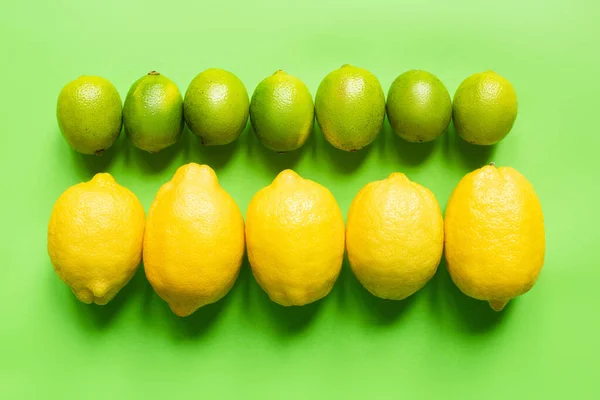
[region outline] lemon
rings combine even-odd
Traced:
[[[399,75],[394,81],[389,89],[386,106],[388,118],[394,132],[402,138],[410,142],[426,142],[434,140],[442,134],[449,125],[452,115],[452,105],[450,96],[444,84],[434,75],[428,72],[420,70],[412,70]]]
[[[127,95],[123,108],[125,133],[135,147],[151,153],[155,153],[177,142],[180,138],[184,128],[183,111],[183,98],[175,83],[163,75],[155,71],[151,72],[137,80],[131,87]]]
[[[109,173],[98,173],[91,181],[75,185],[67,189],[57,200],[52,211],[48,227],[48,251],[53,267],[60,278],[69,285],[79,300],[86,303],[106,304],[125,286],[134,275],[141,260],[145,218],[143,207],[133,193],[118,184]]]
[[[101,77],[95,76],[82,76],[64,86],[59,95],[57,103],[57,117],[59,126],[64,138],[73,149],[80,153],[101,155],[104,151],[112,146],[120,134],[122,126],[122,103],[118,92],[111,82]]]
[[[510,82],[493,71],[488,71],[475,74],[464,80],[455,93],[453,103],[453,120],[457,133],[465,140],[473,144],[484,145],[491,145],[500,141],[510,132],[517,116],[518,107],[516,94]]]
[[[426,188],[409,180],[403,173],[392,173],[387,179],[371,182],[361,189],[352,202],[347,219],[346,234],[346,247],[351,268],[360,282],[369,292],[378,297],[393,300],[401,300],[413,294],[425,285],[435,273],[440,262],[443,248],[444,227],[440,207],[434,195]]]
[[[291,170],[284,170],[275,179],[272,184],[262,189],[254,195],[248,207],[246,215],[246,235],[248,255],[253,274],[259,284],[273,301],[283,306],[304,305],[325,297],[330,291],[340,272],[344,250],[344,224],[341,212],[334,197],[328,189],[312,181],[303,178]]]
[[[190,163],[179,168],[171,180],[160,188],[150,208],[144,242],[144,268],[148,280],[158,295],[167,302],[173,312],[180,317],[188,316],[204,305],[216,302],[227,294],[237,279],[244,252],[244,222],[240,211],[234,200],[219,184],[216,174],[209,166]]]
[[[266,147],[277,152],[286,152],[298,149],[306,142],[312,130],[314,121],[314,107],[311,95],[306,85],[299,79],[280,70],[259,83],[253,94],[250,105],[250,118],[255,134]]]
[[[315,97],[315,109],[317,121],[326,140],[336,148],[347,151],[356,151],[372,143],[382,129],[385,115],[385,98],[380,83],[374,75],[365,69],[349,65],[345,65],[326,76],[320,84]]]
[[[470,173],[460,181],[450,197],[445,214],[445,253],[449,272],[454,282],[463,293],[476,299],[487,301],[494,310],[499,311],[512,299],[530,290],[535,283],[544,261],[545,243],[543,215],[539,200],[532,186],[523,175],[512,168],[489,165]]]
[[[200,137],[204,145],[222,145],[230,143],[236,140],[246,126],[249,114],[249,98],[245,87],[241,80],[231,72],[220,69],[212,68],[204,71],[194,78],[187,89],[184,100],[184,117],[188,126],[193,133]]]

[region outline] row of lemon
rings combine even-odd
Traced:
[[[377,78],[366,69],[345,65],[326,76],[319,85],[314,102],[308,87],[296,77],[279,70],[259,83],[250,100],[243,82],[231,72],[214,68],[202,72],[191,81],[184,98],[174,82],[153,70],[132,85],[122,106],[119,94],[112,83],[101,77],[83,76],[67,84],[60,93],[57,106],[57,118],[64,137],[73,148],[81,153],[100,155],[116,141],[123,127],[126,135],[133,145],[154,154],[180,140],[185,124],[206,145],[223,145],[235,141],[250,120],[254,133],[266,147],[278,152],[294,151],[304,145],[312,131],[315,117],[326,140],[334,146],[344,151],[358,151],[372,142],[382,129],[386,113],[394,132],[404,139],[413,142],[426,142],[439,138],[453,119],[457,134],[471,143],[485,145],[497,143],[509,133],[517,115],[517,98],[511,83],[492,71],[475,74],[463,81],[452,100],[444,84],[434,75],[426,71],[412,70],[399,75],[389,88],[387,99]]]
[[[328,189],[289,170],[282,171],[271,184],[256,193],[249,204],[245,222],[235,201],[219,184],[215,173],[209,166],[192,163],[180,167],[171,180],[160,188],[149,210],[147,221],[141,204],[133,193],[116,183],[111,174],[99,173],[89,182],[77,184],[64,192],[54,206],[48,227],[48,251],[56,272],[71,288],[80,301],[105,305],[133,277],[143,256],[146,277],[159,296],[180,316],[190,315],[200,307],[217,301],[227,294],[236,281],[246,248],[254,278],[273,301],[284,306],[300,306],[321,299],[329,293],[340,272],[345,249],[352,270],[364,287],[374,295],[385,299],[402,300],[423,287],[437,270],[444,247],[449,273],[456,284],[466,295],[489,302],[493,310],[501,310],[509,300],[528,291],[534,284],[543,264],[545,245],[543,218],[539,201],[530,183],[514,169],[489,165],[468,174],[458,183],[449,200],[444,219],[434,193],[399,173],[393,173],[386,179],[369,183],[361,189],[352,202],[345,227],[340,207]]]

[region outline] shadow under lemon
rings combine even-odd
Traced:
[[[244,315],[248,314],[249,310],[247,306],[249,302],[247,290],[248,285],[253,278],[247,261],[246,255],[242,264],[238,278],[228,294],[217,302],[201,307],[192,314],[186,317],[180,317],[174,314],[166,302],[159,297],[146,279],[143,299],[142,312],[148,321],[156,321],[162,329],[163,325],[173,338],[195,339],[208,335],[222,316],[228,307],[241,307],[244,311]]]
[[[144,288],[144,298],[142,304],[142,313],[147,321],[151,321],[158,322],[159,326],[166,328],[170,336],[177,338],[194,339],[208,334],[222,315],[225,309],[228,307],[232,297],[232,293],[239,282],[239,278],[230,292],[217,302],[203,306],[190,315],[185,317],[177,316],[170,308],[167,302],[160,298],[146,279],[143,271],[146,288]]]
[[[428,292],[432,310],[437,314],[446,313],[452,320],[452,324],[458,327],[463,331],[474,333],[483,333],[491,330],[498,325],[510,315],[512,309],[511,305],[515,300],[511,300],[504,310],[497,312],[492,309],[487,302],[474,299],[463,294],[453,282],[448,272],[445,259],[442,260],[435,275],[429,282],[424,289]]]
[[[373,295],[361,284],[352,271],[346,255],[343,263],[341,272],[337,282],[332,291],[331,296],[337,297],[342,309],[352,309],[357,308],[361,313],[363,319],[374,324],[384,326],[393,324],[399,321],[401,317],[407,313],[414,303],[415,297],[418,293],[414,294],[403,300],[390,300],[382,299]]]
[[[247,308],[248,313],[253,313],[256,320],[256,325],[264,325],[267,331],[283,338],[289,337],[304,332],[310,327],[316,316],[329,296],[309,304],[301,306],[282,306],[272,301],[264,290],[259,286],[252,273],[250,265],[245,263],[243,267],[246,271],[242,284],[246,292],[244,298],[248,305],[253,304]]]
[[[147,283],[142,266],[140,267],[134,276],[126,286],[120,290],[114,298],[105,305],[87,304],[80,302],[68,286],[58,278],[53,270],[54,280],[53,284],[62,285],[64,290],[68,291],[74,308],[76,317],[81,323],[94,329],[107,329],[112,323],[125,308],[126,303],[130,302],[135,293],[141,293],[143,288]]]
[[[169,329],[171,334],[176,337],[182,337],[191,339],[197,337],[207,334],[218,320],[231,300],[230,293],[220,300],[214,303],[206,305],[200,308],[192,314],[186,317],[179,317],[173,313],[166,302],[158,298],[162,304],[161,310],[164,318],[168,320]],[[157,298],[159,296],[154,293]]]

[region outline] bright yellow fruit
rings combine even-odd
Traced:
[[[440,262],[443,250],[444,228],[440,207],[434,195],[426,188],[409,180],[403,173],[392,173],[387,179],[369,183],[361,189],[351,204],[348,216],[346,230],[346,247],[351,268],[362,285],[375,296],[386,299],[401,300],[411,295],[424,286],[435,273]]]
[[[174,313],[179,316],[188,316],[204,305],[216,302],[227,294],[237,279],[244,252],[244,223],[242,215],[237,205],[230,195],[219,185],[216,174],[209,166],[190,163],[179,168],[171,180],[162,186],[158,192],[149,212],[144,244],[144,266],[147,279],[161,298],[167,302]]]
[[[545,249],[545,240],[543,216],[539,200],[533,188],[523,175],[509,167],[496,168],[493,164],[467,174],[459,183],[450,197],[445,214],[445,253],[449,272],[454,282],[464,294],[477,299],[487,301],[494,310],[499,311],[512,299],[530,290],[534,284],[543,265]]]
[[[342,215],[336,200],[328,189],[312,181],[304,179],[291,170],[284,170],[275,179],[272,184],[258,191],[249,204],[246,216],[246,236],[249,260],[256,280],[274,302],[285,306],[304,305],[325,297],[330,291],[340,272],[344,250],[344,224]]]
[[[98,173],[91,181],[75,185],[66,190],[55,203],[48,226],[48,251],[51,261],[58,276],[69,285],[79,300],[86,303],[106,304],[124,287],[135,274],[141,259],[144,232],[145,216],[143,208],[136,196],[129,190],[119,185],[109,173]]]

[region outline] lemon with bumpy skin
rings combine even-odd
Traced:
[[[122,126],[122,105],[119,93],[111,82],[101,77],[95,76],[82,76],[66,84],[59,94],[56,113],[59,126],[64,138],[73,149],[82,154],[94,155],[100,155],[114,144],[120,134]]]
[[[385,116],[385,97],[379,81],[373,74],[365,69],[349,65],[345,65],[326,76],[320,84],[315,97],[315,109],[317,121],[326,140],[336,148],[346,151],[356,151],[372,143],[382,129]]]
[[[180,317],[188,316],[204,305],[216,302],[227,294],[237,279],[244,252],[244,223],[242,215],[235,201],[219,184],[216,174],[209,166],[190,163],[179,168],[171,180],[160,188],[150,208],[144,242],[144,268],[148,280],[158,295],[167,302],[174,313]]]
[[[91,181],[75,185],[66,190],[55,203],[48,226],[48,251],[53,267],[60,278],[69,285],[79,300],[86,303],[106,304],[125,286],[134,275],[141,260],[145,218],[144,210],[136,196],[127,189],[119,185],[109,173],[98,173]]]
[[[254,195],[248,207],[246,217],[246,236],[249,261],[254,275],[259,284],[273,301],[283,306],[304,305],[325,297],[330,291],[340,272],[344,250],[344,224],[341,212],[335,199],[328,189],[312,181],[304,179],[291,170],[284,170],[275,179],[272,184],[262,189]]]
[[[186,92],[184,100],[184,117],[188,126],[193,133],[201,138],[202,144],[209,146],[214,145],[224,145],[235,141],[246,126],[249,115],[249,97],[243,82],[234,74],[226,70],[211,68],[200,73],[191,82]]]
[[[352,202],[347,219],[346,234],[346,247],[351,268],[360,282],[369,292],[378,297],[393,300],[401,300],[413,294],[425,285],[435,273],[440,262],[443,249],[444,226],[440,207],[434,195],[426,188],[409,180],[403,173],[392,173],[387,179],[371,182],[361,189]]]
[[[445,213],[445,253],[449,273],[453,281],[463,293],[476,299],[487,301],[494,310],[499,311],[512,299],[530,290],[535,283],[543,265],[545,249],[544,225],[542,211],[539,200],[532,186],[523,175],[509,167],[496,168],[493,164],[467,174],[458,184],[450,198]]]
[[[467,142],[479,145],[492,145],[503,139],[511,130],[517,116],[518,106],[515,90],[510,82],[492,70],[472,75],[463,81],[455,93],[453,103],[453,119],[456,132]]]
[[[259,83],[253,94],[250,105],[250,118],[254,132],[265,147],[278,152],[284,152],[296,150],[306,142],[312,130],[314,122],[314,107],[311,95],[306,85],[299,79],[280,70]]]

